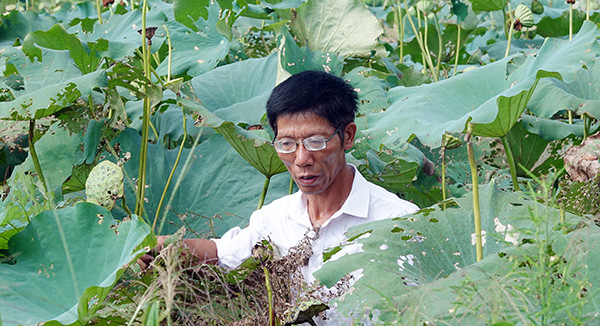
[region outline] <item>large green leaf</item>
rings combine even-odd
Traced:
[[[16,263],[12,265],[0,264],[0,313],[3,325],[29,325],[52,320],[65,324],[70,324],[78,320],[87,321],[110,290],[128,263],[146,251],[141,245],[152,246],[150,240],[144,241],[150,231],[148,226],[135,217],[117,224],[108,211],[101,207],[88,203],[80,203],[75,206],[57,210],[46,211],[36,216],[24,230],[12,238],[9,243],[9,250]]]
[[[198,30],[197,32],[176,21],[168,21],[165,25],[169,28],[173,50],[172,55],[172,74],[178,75],[186,73],[190,76],[194,77],[211,70],[229,53],[229,42],[226,37],[220,34],[217,29],[217,25],[220,10],[217,4],[213,3],[209,7],[208,19],[200,18],[194,23]],[[156,70],[161,75],[167,75],[169,63],[168,60],[163,60]]]
[[[522,165],[525,169],[530,170],[534,167],[548,145],[548,141],[545,140],[538,135],[527,131],[527,129],[523,126],[523,122],[516,124],[506,136],[506,138],[513,154],[516,163]],[[527,175],[520,166],[517,170],[518,175],[524,177]]]
[[[86,74],[96,70],[102,57],[97,52],[103,52],[108,50],[108,41],[101,39],[94,43],[87,44],[90,49],[89,54],[84,48],[81,42],[77,36],[73,34],[69,34],[62,25],[58,24],[47,31],[37,31],[28,34],[23,42],[23,50],[31,59],[36,58],[42,62],[42,51],[34,45],[56,50],[67,50],[73,60],[82,73]]]
[[[506,134],[520,116],[537,81],[542,76],[560,76],[567,82],[571,82],[582,65],[592,66],[599,46],[596,40],[600,35],[600,30],[591,23],[586,23],[578,35],[571,41],[548,39],[535,56],[528,55],[524,61],[518,57],[508,58],[436,83],[414,87],[397,87],[390,90],[388,97],[392,103],[386,111],[372,116],[365,133],[393,149],[414,134],[427,146],[440,146],[443,134],[447,132],[462,132],[468,120],[475,124],[477,133],[484,136],[500,136]]]
[[[97,42],[101,39],[108,40],[108,50],[101,55],[117,60],[123,59],[125,57],[135,55],[135,50],[141,47],[142,37],[138,31],[142,29],[142,16],[140,10],[134,10],[122,15],[115,14],[110,16],[103,24],[95,23],[93,32],[89,33],[84,32],[81,25],[74,26],[68,30],[71,33],[77,34],[82,42],[86,44],[89,42]],[[148,13],[146,19],[146,28],[155,27],[159,28],[152,40],[151,52],[154,52],[161,46],[165,39],[165,34],[161,27],[167,20],[166,15],[161,11],[152,7]]]
[[[22,168],[16,167],[7,183],[10,188],[10,192],[3,200],[0,204],[0,249],[7,249],[9,239],[15,234],[28,224],[30,219],[42,211],[52,209],[52,204],[38,190],[35,183],[37,181],[31,173],[25,173]]]
[[[56,18],[42,14],[41,15],[33,11],[28,11],[22,12],[14,10],[3,16],[0,26],[0,44],[4,43],[13,44],[17,38],[23,40],[28,33],[39,30],[47,30],[56,23]]]
[[[378,41],[378,37],[382,34],[383,30],[377,19],[365,6],[361,0],[309,0],[298,8],[292,16],[292,30],[299,41],[313,50],[336,53],[345,58],[350,57],[370,57],[375,50],[379,56],[386,54],[384,48]]]
[[[600,91],[597,86],[600,82],[600,64],[596,62],[593,66],[588,69],[584,68],[578,70],[574,79],[571,83],[552,78],[541,80],[528,105],[528,109],[535,115],[548,118],[560,111],[565,110],[575,111],[579,114],[587,113],[597,119],[600,118]]]
[[[504,9],[508,1],[509,0],[472,0],[471,3],[472,3],[472,7],[475,12],[486,11],[495,11]]]
[[[549,141],[563,139],[571,135],[575,135],[577,137],[582,137],[584,133],[584,127],[582,123],[574,124],[570,124],[566,121],[548,119],[529,115],[523,115],[523,126],[530,132],[539,135],[543,140]]]
[[[208,17],[208,9],[209,1],[207,0],[200,1],[196,0],[175,0],[173,3],[173,10],[175,19],[192,30],[196,28],[194,24],[200,17],[207,19]]]
[[[63,183],[71,174],[73,167],[82,163],[85,159],[83,151],[83,134],[72,133],[68,130],[58,124],[54,124],[47,133],[42,136],[35,144],[36,151],[39,159],[41,168],[49,191],[53,191],[61,187]],[[23,163],[15,168],[21,171],[26,171],[30,172],[34,171],[33,161],[30,155]]]
[[[561,11],[562,13],[559,17],[555,17],[545,14],[536,25],[537,29],[537,33],[543,37],[556,37],[569,35],[569,21],[570,21],[568,8],[566,8]],[[580,29],[586,19],[586,14],[583,10],[573,9],[573,20],[572,29],[573,33],[577,33]],[[597,24],[600,20],[600,13],[596,12],[590,12],[590,20]]]
[[[107,85],[106,73],[103,69],[92,73],[62,81],[57,82],[23,95],[10,102],[0,102],[0,119],[15,120],[22,120],[37,119],[49,116],[77,101],[80,97],[89,95],[93,88]]]
[[[41,49],[42,58],[31,60],[27,57],[20,48],[10,47],[3,53],[7,59],[4,73],[7,77],[1,77],[10,88],[15,97],[38,91],[46,86],[64,82],[82,75],[81,71],[77,67],[67,51],[58,51],[46,49]]]
[[[343,59],[332,53],[324,53],[318,50],[312,51],[307,47],[299,47],[294,39],[286,28],[282,28],[280,43],[284,43],[279,45],[282,49],[280,53],[280,60],[282,68],[291,74],[296,74],[306,70],[326,71],[337,76],[341,75],[343,67]]]
[[[191,84],[195,91],[195,95],[205,108],[224,120],[233,122],[237,124],[241,122],[249,124],[259,124],[262,117],[265,113],[265,106],[269,96],[276,83],[278,58],[276,53],[267,57],[258,59],[251,59],[223,66],[191,79]]]
[[[414,285],[422,285],[436,281],[475,263],[473,207],[471,195],[457,199],[453,199],[446,203],[446,209],[440,204],[401,218],[389,219],[362,225],[349,230],[346,235],[362,247],[363,251],[326,262],[322,269],[314,275],[326,285],[331,286],[347,273],[360,269],[363,275],[353,286],[353,291],[337,301],[339,310],[345,313],[356,311],[388,308],[383,295],[399,297],[419,288]],[[497,190],[493,184],[480,187],[480,199],[482,231],[485,235],[483,250],[483,256],[487,257],[532,237],[528,230],[535,228],[529,213],[548,214],[545,224],[551,227],[559,223],[560,216],[559,211],[525,198],[522,193],[504,192]],[[567,215],[566,220],[573,225],[581,219],[573,215]]]
[[[190,149],[183,149],[181,158],[166,195],[160,217],[166,212],[167,220],[161,233],[170,235],[184,225],[201,234],[210,233],[219,236],[234,226],[245,226],[250,215],[256,208],[264,182],[264,177],[245,161],[238,154],[221,135],[213,134],[197,146]],[[160,144],[148,144],[147,180],[145,212],[147,216],[153,219],[167,179],[176,159],[178,149],[168,150]],[[119,144],[123,154],[130,153],[132,158],[138,158],[141,139],[137,132],[127,128],[114,142]],[[130,159],[124,166],[126,176],[124,181],[127,203],[132,206],[135,201],[132,178],[137,178],[139,159]],[[289,186],[289,174],[272,177],[267,203],[286,194]]]
[[[272,145],[268,134],[264,129],[251,131],[242,128],[229,121],[224,121],[197,103],[184,99],[179,102],[184,108],[200,114],[204,124],[213,128],[222,135],[237,152],[249,163],[262,174],[269,178],[276,174],[287,171],[285,166],[278,156]]]

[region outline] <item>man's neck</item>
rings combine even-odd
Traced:
[[[340,172],[334,183],[323,193],[311,195],[307,195],[307,208],[309,217],[313,227],[318,228],[322,226],[329,218],[343,206],[351,191],[354,178],[354,168],[348,165],[346,165]]]

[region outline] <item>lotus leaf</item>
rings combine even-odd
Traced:
[[[234,226],[245,226],[250,215],[256,207],[264,182],[264,177],[238,155],[221,135],[213,134],[192,149],[184,149],[166,196],[160,216],[167,215],[167,221],[160,233],[171,234],[183,226],[200,234],[208,233],[219,236]],[[147,200],[144,213],[153,218],[170,171],[174,164],[178,150],[168,150],[161,144],[148,144],[148,152],[147,175],[150,176],[145,193]],[[127,129],[113,141],[119,144],[123,154],[128,153],[133,157],[138,157],[141,138],[135,130]],[[135,203],[134,185],[131,179],[137,177],[139,160],[131,159],[124,164],[125,181],[125,195],[128,203]],[[288,193],[289,174],[272,177],[270,189],[266,203]]]
[[[386,111],[379,114],[373,114],[365,134],[375,138],[388,147],[393,149],[414,134],[426,145],[435,147],[440,146],[443,134],[447,132],[462,132],[467,121],[474,122],[476,134],[484,136],[501,136],[506,134],[521,115],[530,96],[539,78],[547,76],[561,76],[564,81],[571,82],[583,63],[592,64],[599,46],[595,40],[600,36],[600,31],[591,23],[586,23],[580,32],[571,42],[559,40],[548,39],[535,56],[527,56],[525,61],[508,58],[436,83],[414,87],[397,87],[390,90],[388,96],[392,103]],[[581,56],[571,56],[572,51],[577,51]],[[506,76],[507,68],[510,74]]]
[[[278,58],[276,53],[260,59],[250,59],[220,67],[196,77],[191,80],[191,84],[199,100],[205,108],[213,113],[221,119],[238,124],[242,122],[252,125],[259,124],[262,117],[265,113],[265,106],[269,96],[276,83]]]
[[[369,57],[375,52],[381,56],[386,52],[376,39],[384,32],[376,18],[365,6],[360,0],[327,0],[323,1],[309,0],[297,9],[291,20],[291,28],[294,34],[303,45],[307,45],[313,51],[317,50],[325,52],[337,53],[343,57]]]
[[[336,260],[329,261],[314,275],[326,285],[331,286],[344,275],[360,268],[363,276],[354,284],[352,294],[347,294],[337,302],[339,310],[346,313],[360,309],[368,310],[389,308],[380,293],[393,294],[396,298],[407,294],[423,285],[436,281],[475,263],[474,227],[472,198],[467,196],[446,202],[448,208],[444,209],[442,204],[423,209],[416,213],[404,217],[379,221],[352,228],[346,234],[352,243],[361,245],[363,252],[343,256]],[[559,211],[525,198],[522,193],[510,193],[497,190],[493,184],[480,186],[480,200],[482,229],[485,236],[483,252],[485,258],[532,237],[528,231],[534,227],[529,215],[533,212],[549,212],[547,225],[557,225],[559,221]],[[579,221],[579,217],[567,214],[567,221],[574,225]]]
[[[176,21],[169,21],[165,23],[170,33],[173,50],[172,55],[172,74],[177,75],[185,73],[190,76],[194,77],[214,69],[217,65],[229,52],[229,42],[226,37],[220,34],[217,29],[217,22],[219,18],[220,9],[217,3],[212,3],[208,9],[208,17],[206,20],[201,17],[194,23],[199,31],[195,31]],[[166,75],[168,71],[169,60],[163,60],[156,70],[160,75]]]
[[[9,252],[15,261],[14,265],[0,264],[0,288],[3,294],[0,298],[0,313],[3,325],[35,324],[52,320],[65,324],[70,324],[78,320],[87,321],[112,287],[128,263],[145,252],[141,246],[153,246],[149,240],[144,241],[150,232],[149,227],[135,217],[117,224],[108,211],[96,205],[88,203],[79,203],[73,207],[43,212],[36,216],[26,228],[9,241]]]

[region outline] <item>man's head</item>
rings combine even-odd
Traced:
[[[357,109],[358,96],[354,89],[342,79],[324,72],[312,71],[306,71],[292,76],[277,86],[273,91],[266,105],[268,122],[277,136],[278,131],[277,124],[277,119],[282,116],[312,113],[318,116],[325,118],[334,129],[345,126],[354,120]]]
[[[307,71],[291,77],[275,88],[267,104],[267,114],[270,124],[275,132],[274,145],[279,157],[283,161],[300,190],[307,195],[333,194],[343,201],[352,184],[353,170],[346,165],[344,152],[352,147],[356,131],[356,126],[353,121],[357,108],[357,95],[352,87],[339,78],[322,72]]]

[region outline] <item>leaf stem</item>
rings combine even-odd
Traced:
[[[409,22],[417,40],[417,41],[425,60],[427,61],[425,66],[428,66],[434,80],[438,81],[440,77],[435,74],[435,69],[430,57],[427,52],[424,46],[422,37],[423,37],[419,30],[415,27],[414,23],[410,14],[407,9],[407,15]],[[408,7],[407,0],[404,0],[406,9]],[[418,16],[419,11],[418,8],[416,11]],[[417,17],[417,22],[420,23],[420,22]]]
[[[512,179],[513,187],[515,191],[520,191],[520,188],[518,182],[517,175],[516,166],[513,154],[510,145],[507,140],[506,135],[500,137],[501,140],[506,154],[509,165],[510,170]]]
[[[399,62],[403,64],[403,56],[404,49],[403,45],[404,41],[404,29],[405,27],[404,22],[404,18],[402,14],[402,9],[400,6],[400,0],[397,0],[396,17],[397,22],[398,26],[399,40],[399,44],[398,44],[400,51],[399,58]]]
[[[164,30],[165,29],[167,37],[168,45],[168,61],[167,78],[167,82],[171,81],[172,61],[172,42],[169,30],[166,25],[163,24],[162,26]]]
[[[293,179],[290,175],[289,191],[290,196],[293,193],[294,183]]]
[[[586,20],[590,20],[590,0],[587,0],[586,3]]]
[[[184,147],[187,136],[186,125],[186,118],[185,113],[182,108],[183,118],[183,138],[173,167],[168,178],[158,205],[156,211],[154,220],[152,226],[152,231],[156,231],[155,229],[158,218],[166,193],[179,162],[181,155],[182,151]]]
[[[264,183],[262,192],[260,196],[258,205],[257,209],[259,209],[263,206],[266,195],[270,181],[271,176],[266,177],[266,178]]]
[[[458,23],[457,43],[456,45],[455,54],[454,71],[452,76],[454,77],[456,75],[457,71],[458,62],[459,58],[460,47],[461,41],[461,23]]]
[[[442,176],[442,200],[445,201],[447,196],[446,193],[446,156],[445,158],[446,147],[442,146],[441,150],[442,162],[441,170]]]
[[[262,266],[265,276],[265,285],[267,289],[268,298],[269,304],[269,325],[271,326],[275,326],[275,317],[273,309],[273,291],[271,285],[270,278],[270,274],[268,270],[265,266]]]
[[[476,251],[477,263],[483,258],[482,245],[481,220],[480,210],[479,203],[478,180],[477,167],[474,156],[472,145],[472,123],[469,122],[467,126],[467,134],[466,139],[468,155],[469,162],[472,176],[473,196],[473,207],[475,230],[476,247]]]
[[[441,29],[439,24],[439,20],[437,14],[438,13],[433,12],[434,16],[435,28],[436,26],[436,31],[438,38],[438,53],[436,69],[436,75],[440,76],[439,75],[440,73],[441,61],[442,51],[443,41],[442,43]]]
[[[139,216],[143,216],[145,195],[147,154],[148,146],[148,140],[150,125],[150,99],[147,93],[143,100],[143,117],[142,138],[140,152],[139,169],[136,196],[136,203],[135,214]],[[140,33],[142,37],[142,58],[145,75],[151,81],[150,55],[146,40],[146,24],[147,4],[147,0],[144,0],[142,6],[142,32]]]
[[[98,22],[99,24],[103,24],[101,13],[101,7],[100,0],[96,0],[95,2],[96,8],[98,15]]]
[[[569,41],[573,40],[572,39],[573,29],[573,4],[571,3],[569,3]]]
[[[42,183],[43,189],[47,194],[48,191],[47,185],[43,173],[35,147],[34,133],[35,127],[35,119],[31,119],[29,123],[28,145],[33,163],[35,169],[39,179]]]
[[[510,52],[510,44],[512,40],[512,33],[514,29],[515,23],[510,6],[510,2],[509,0],[507,4],[508,6],[508,13],[509,21],[510,25],[508,29],[508,34],[505,39],[509,42],[506,43],[506,52],[504,53],[504,57],[506,58]]]

